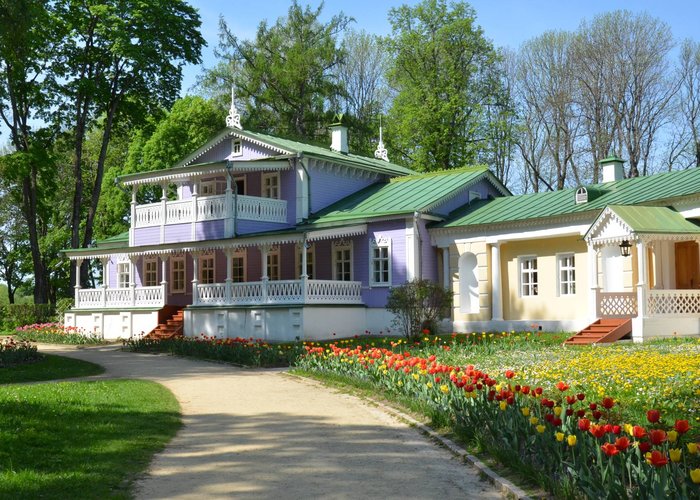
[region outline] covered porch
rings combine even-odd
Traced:
[[[677,212],[667,207],[609,206],[600,214],[584,237],[589,247],[591,288],[589,310],[594,318],[632,318],[632,335],[634,342],[651,338],[700,335],[700,228]]]

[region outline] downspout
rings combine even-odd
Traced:
[[[311,200],[311,180],[309,172],[305,164],[306,160],[302,152],[298,152],[296,158],[299,165],[301,166],[305,173],[307,178],[307,187],[308,209],[308,215],[307,220],[311,215],[312,211],[311,210],[312,205]]]
[[[417,256],[417,264],[416,275],[417,279],[422,279],[422,244],[418,222],[422,215],[417,211],[415,210],[413,218],[414,233],[416,238],[418,255]]]

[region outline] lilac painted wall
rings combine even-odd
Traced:
[[[430,244],[430,236],[426,227],[428,221],[420,219],[418,223],[418,227],[421,243],[421,277],[435,282],[438,282],[437,256],[436,249]]]
[[[296,184],[297,178],[295,169],[288,169],[290,170],[285,170],[280,173],[280,180],[281,188],[280,193],[281,199],[287,200],[287,221],[290,226],[296,224]]]
[[[206,163],[210,162],[223,161],[231,152],[231,139],[226,139],[211,149],[201,155],[191,162],[194,163]]]
[[[164,238],[167,243],[191,241],[191,223],[184,223],[182,224],[174,224],[165,226],[165,236]]]
[[[159,244],[160,242],[160,226],[151,227],[139,228],[134,229],[134,246],[150,245]]]
[[[107,282],[108,287],[115,288],[117,285],[117,268],[116,263],[117,261],[115,256],[111,256],[108,265],[107,278],[108,276],[108,284]]]
[[[369,224],[367,235],[360,237],[356,243],[354,260],[355,268],[355,280],[362,280],[363,286],[362,297],[366,305],[370,307],[385,307],[388,294],[390,287],[369,287],[370,239],[389,238],[391,242],[391,248],[392,286],[398,286],[406,282],[406,235],[405,222],[402,218],[398,220]]]
[[[221,219],[217,220],[204,221],[195,223],[196,227],[195,228],[196,241],[218,239],[222,239],[226,236],[224,232],[225,220]]]
[[[238,220],[236,231],[240,236],[245,234],[284,229],[290,227],[286,224],[267,222],[261,222],[245,220]]]
[[[311,207],[311,213],[316,212],[329,205],[367,186],[376,182],[366,178],[361,179],[344,174],[332,173],[326,169],[322,169],[315,167],[309,168]]]
[[[192,163],[203,163],[220,161],[224,161],[231,153],[232,139],[224,139],[222,142],[193,160]],[[234,157],[234,161],[243,161],[269,157],[279,154],[271,149],[256,145],[244,139],[242,141],[242,155]]]

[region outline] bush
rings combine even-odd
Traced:
[[[453,293],[439,285],[428,280],[414,280],[391,290],[388,299],[386,308],[396,316],[393,323],[403,334],[409,340],[417,339],[425,329],[428,333],[437,331],[437,323],[440,318],[447,317],[452,303]]]
[[[7,304],[0,307],[0,326],[4,329],[12,329],[22,325],[37,323],[44,323],[52,320],[55,313],[54,305],[50,304]]]
[[[15,365],[36,361],[39,357],[36,346],[31,345],[29,342],[23,341],[18,342],[11,337],[0,340],[0,368],[3,368]]]

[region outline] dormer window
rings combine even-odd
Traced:
[[[577,189],[575,196],[575,203],[578,204],[586,203],[589,201],[588,198],[588,192],[586,188],[585,187],[581,187]]]
[[[231,157],[241,156],[242,154],[242,143],[241,139],[237,138],[233,138],[231,142]]]

